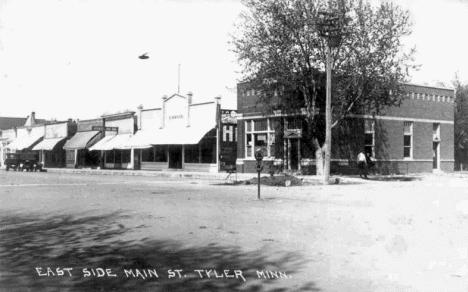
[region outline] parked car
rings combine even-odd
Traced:
[[[28,153],[8,153],[6,159],[4,163],[6,167],[6,171],[9,171],[10,168],[16,171],[24,171],[22,170],[31,171],[42,171],[42,164],[38,161],[37,154],[30,152]]]

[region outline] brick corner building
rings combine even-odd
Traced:
[[[387,108],[379,115],[372,113],[360,115],[350,115],[332,130],[332,158],[331,169],[332,173],[357,173],[356,158],[358,153],[364,150],[371,155],[376,162],[376,171],[383,174],[427,173],[436,172],[452,172],[454,168],[454,89],[410,84],[403,84],[405,95],[400,106]],[[268,112],[267,107],[257,104],[258,92],[249,88],[247,83],[239,83],[237,87],[238,113],[238,156],[236,164],[238,172],[255,172],[255,151],[262,150],[265,156],[266,170],[293,172],[305,174],[315,174],[315,149],[306,133],[307,126],[301,113],[293,115],[279,112]]]

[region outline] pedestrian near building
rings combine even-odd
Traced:
[[[367,172],[368,174],[370,169],[371,170],[373,171],[373,174],[375,174],[374,171],[375,162],[373,160],[370,154],[371,153],[366,153],[366,162],[367,168]]]
[[[358,167],[360,171],[360,177],[364,179],[367,179],[367,170],[368,172],[367,165],[367,159],[365,154],[363,153],[365,152],[360,152],[357,157],[357,161]]]

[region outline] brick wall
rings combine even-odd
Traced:
[[[415,160],[422,159],[429,159],[429,160],[433,159],[433,123],[429,123],[413,122],[413,157]],[[401,132],[401,139],[403,139],[403,132]]]
[[[454,125],[452,124],[441,124],[440,127],[441,140],[440,144],[441,150],[440,148],[441,158],[443,160],[453,160],[454,158]]]
[[[374,150],[377,161],[377,167],[381,173],[404,173],[433,172],[433,123],[440,123],[440,157],[441,161],[440,168],[444,171],[453,171],[454,147],[453,143],[454,131],[454,105],[453,100],[455,91],[448,89],[411,85],[403,85],[408,93],[400,107],[387,108],[381,115],[375,116],[371,114],[365,118],[375,118],[375,146]],[[336,173],[344,172],[355,173],[356,169],[355,160],[358,153],[364,148],[364,120],[362,116],[354,116],[346,119],[332,130],[332,159],[341,160],[332,162],[332,171]],[[251,92],[246,95],[246,84],[238,84],[238,112],[245,118],[264,114],[267,108],[257,104],[258,98]],[[412,142],[413,152],[413,159],[404,159],[404,121],[413,121],[413,138]],[[242,161],[245,156],[245,137],[244,120],[239,118],[238,131],[238,160]],[[255,161],[245,160],[242,168],[244,172],[254,172]],[[309,172],[315,172],[315,165],[304,167]],[[301,158],[313,158],[312,156],[303,154]]]

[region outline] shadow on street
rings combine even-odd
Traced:
[[[294,281],[294,274],[302,269],[304,264],[304,257],[298,253],[270,254],[266,251],[243,252],[240,247],[213,245],[186,248],[180,242],[168,240],[132,239],[132,230],[118,222],[129,217],[119,212],[100,216],[58,216],[43,218],[13,214],[5,215],[0,218],[0,291],[273,291],[320,291],[313,282],[301,283]],[[240,270],[245,281],[241,277],[215,278],[212,271],[210,279],[204,271],[201,277],[196,270],[216,270],[220,276],[224,270],[230,270],[229,274],[234,275],[234,270]],[[282,271],[288,278],[277,279],[272,273],[270,278],[258,277],[257,271]],[[173,270],[182,269],[180,278]],[[172,270],[174,277],[169,278],[168,270]]]
[[[421,180],[421,178],[420,177],[410,176],[377,176],[371,175],[373,176],[369,176],[368,180],[381,181],[386,181],[390,182],[399,181],[403,182],[406,181],[414,181]]]

